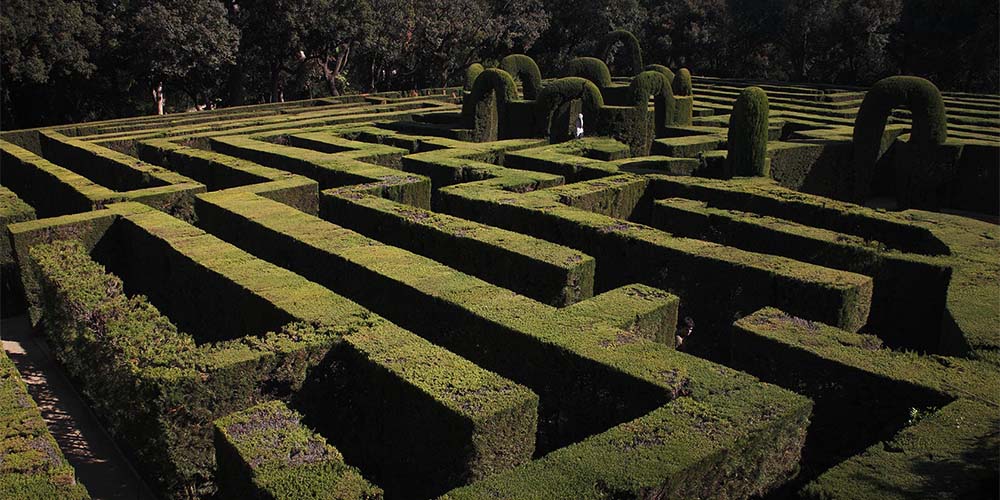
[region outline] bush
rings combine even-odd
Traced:
[[[479,63],[472,63],[466,70],[465,74],[465,78],[464,89],[468,91],[472,89],[475,82],[478,77],[485,69],[483,65]]]
[[[505,57],[500,61],[499,68],[517,78],[521,81],[523,88],[523,95],[525,100],[535,100],[541,88],[541,83],[542,77],[538,66],[531,57],[521,54],[513,54]]]
[[[689,96],[693,95],[693,86],[690,71],[686,68],[682,68],[677,72],[676,76],[672,82],[674,94],[676,96]]]
[[[854,151],[853,172],[853,198],[857,201],[863,201],[869,193],[876,163],[880,154],[887,118],[894,107],[907,106],[912,114],[912,129],[909,143],[919,151],[915,156],[916,162],[910,162],[918,168],[929,169],[931,161],[918,161],[932,155],[929,148],[945,143],[948,133],[944,104],[940,93],[936,86],[926,79],[909,76],[894,76],[878,81],[865,96],[855,121],[853,136]],[[911,174],[920,176],[921,172],[912,172],[911,166]],[[926,186],[915,186],[918,190]]]
[[[611,85],[611,74],[605,62],[599,59],[591,57],[578,57],[569,61],[567,65],[566,76],[571,77],[581,77],[591,81],[599,88],[608,87]]]
[[[728,141],[728,156],[729,172],[738,176],[769,176],[766,154],[768,135],[768,101],[766,93],[760,87],[749,87],[742,91],[735,102],[729,124]]]
[[[630,32],[626,30],[616,30],[608,33],[605,37],[603,42],[602,59],[607,62],[609,58],[611,51],[618,42],[622,42],[624,46],[623,50],[627,57],[621,58],[626,61],[628,70],[625,74],[629,76],[638,74],[642,70],[643,66],[641,47],[637,38]],[[619,69],[624,65],[618,64]]]

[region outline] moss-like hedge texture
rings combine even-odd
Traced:
[[[642,71],[643,65],[642,51],[638,39],[630,32],[626,30],[615,30],[605,35],[603,42],[602,55],[602,59],[607,62],[615,45],[620,42],[623,44],[623,48],[617,54],[616,61],[624,61],[624,64],[616,64],[616,67],[622,68],[623,75],[628,76],[635,75]]]
[[[76,482],[73,469],[67,462],[54,438],[49,432],[37,406],[29,394],[11,359],[0,349],[0,498],[24,500],[81,500],[90,498],[84,486]]]
[[[22,284],[19,275],[19,271],[16,265],[12,246],[10,240],[5,233],[8,224],[35,219],[36,215],[34,208],[26,203],[13,192],[0,185],[0,302],[0,312],[5,318],[23,312],[25,307]],[[4,169],[11,168],[5,165]]]
[[[569,61],[566,68],[566,77],[581,77],[591,81],[599,88],[607,87],[611,86],[611,74],[605,62],[600,59],[591,57],[578,57]]]
[[[541,73],[537,64],[531,57],[521,54],[513,54],[505,57],[500,61],[499,68],[521,81],[523,92],[523,98],[527,100],[532,100],[536,99],[542,85],[542,81]]]
[[[898,106],[907,106],[912,114],[912,124],[910,146],[919,150],[911,157],[915,160],[906,174],[919,178],[925,176],[925,171],[935,169],[934,154],[936,147],[944,143],[948,134],[948,128],[943,100],[937,86],[925,79],[907,76],[894,76],[878,81],[866,94],[856,118],[853,132],[854,154],[853,168],[849,173],[853,180],[853,199],[863,201],[870,192],[876,163],[883,150],[882,140],[887,120],[892,109]],[[896,187],[911,190],[916,193],[897,192],[897,197],[905,202],[908,197],[917,196],[919,192],[937,187],[917,184]]]
[[[689,96],[693,95],[693,86],[690,71],[686,68],[682,68],[677,71],[676,75],[672,82],[674,93],[677,96]]]
[[[629,87],[634,106],[642,110],[647,110],[649,97],[654,96],[654,122],[656,136],[662,135],[666,127],[675,123],[674,115],[676,106],[673,93],[669,79],[663,73],[656,71],[644,71],[636,76],[631,82]],[[647,145],[646,152],[649,149]]]
[[[340,452],[302,424],[300,415],[279,401],[271,401],[227,416],[215,421],[215,444],[219,493],[224,498],[244,498],[266,500],[322,499],[327,500],[378,500],[382,498],[382,491],[365,480],[357,469],[346,465]]]
[[[733,108],[728,131],[728,169],[735,176],[754,176],[769,177],[769,172],[766,154],[768,135],[768,99],[764,90],[758,87],[749,87],[741,92]]]
[[[662,73],[668,80],[672,85],[675,78],[675,74],[668,67],[658,64],[651,64],[644,67],[642,71],[656,71]]]
[[[476,80],[470,93],[464,97],[462,112],[463,122],[466,127],[473,129],[472,137],[475,142],[483,142],[494,141],[498,139],[507,103],[518,99],[516,84],[511,74],[501,69],[489,68],[480,73]]]

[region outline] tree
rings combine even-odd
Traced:
[[[6,128],[18,124],[29,125],[43,121],[50,111],[44,101],[28,105],[35,116],[23,113],[16,103],[37,101],[40,90],[51,87],[54,81],[58,83],[90,76],[96,69],[91,57],[91,51],[100,39],[101,27],[97,21],[97,11],[93,2],[62,0],[6,0],[0,10],[0,74],[3,104],[2,122]]]
[[[225,67],[234,63],[240,34],[227,18],[225,7],[219,0],[143,0],[132,5],[128,15],[124,58],[138,80],[146,83],[146,88],[152,90],[154,98],[161,97],[172,86],[181,90],[197,105],[211,106],[220,88],[220,74]],[[159,108],[162,113],[162,103],[158,102]]]

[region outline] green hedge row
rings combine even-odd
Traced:
[[[35,209],[23,201],[13,192],[0,184],[0,229],[3,233],[0,237],[0,302],[0,311],[3,317],[9,317],[23,312],[25,308],[24,293],[12,245],[10,240],[6,233],[7,224],[36,219]]]
[[[380,197],[368,195],[359,197],[353,192],[325,191],[322,196],[320,215],[325,219],[354,230],[387,244],[407,249],[506,288],[555,306],[565,306],[591,297],[593,292],[594,259],[579,252],[520,234],[397,203]]]
[[[14,364],[5,352],[0,351],[0,497],[23,500],[47,500],[51,499],[80,500],[91,498],[84,486],[76,482],[75,473],[47,428],[38,408],[31,397]]]
[[[788,476],[798,458],[795,454],[809,410],[808,400],[727,371],[719,372],[715,365],[670,350],[676,318],[676,298],[644,286],[623,287],[561,309],[550,308],[397,248],[389,247],[319,219],[258,197],[220,193],[205,197],[214,206],[199,219],[223,237],[373,307],[416,332],[487,367],[539,391],[539,447],[535,454],[544,454],[612,426],[629,421],[580,451],[576,445],[554,452],[569,459],[535,461],[508,472],[496,471],[473,485],[507,485],[502,497],[552,492],[554,498],[573,498],[579,488],[605,481],[626,487],[635,494],[648,488],[679,484],[682,477],[696,477],[682,491],[708,491],[722,483],[736,497],[765,491]],[[649,431],[664,426],[683,429],[700,418],[684,419],[692,410],[697,415],[728,413],[723,433],[712,432],[695,442],[677,440],[687,432],[669,433],[638,450],[622,443],[646,442]],[[718,473],[692,474],[705,459],[727,464]],[[629,468],[606,467],[610,464],[630,464],[643,471],[643,483],[635,482]],[[547,472],[528,481],[509,481],[539,467]],[[321,394],[304,399],[301,404],[331,400]],[[725,397],[701,399],[726,386]],[[349,364],[336,373],[347,377],[355,368]],[[667,470],[659,466],[665,459],[678,465]],[[688,387],[694,388],[696,401],[687,401]],[[568,485],[567,473],[581,480]],[[385,387],[377,377],[370,387]],[[716,405],[728,400],[729,410]],[[678,416],[668,424],[664,415]],[[755,407],[752,401],[769,403]],[[333,427],[326,435],[337,435]]]
[[[108,274],[76,243],[38,244],[30,250],[39,276],[45,325],[57,356],[80,383],[113,433],[137,458],[138,465],[162,493],[172,496],[207,493],[212,487],[211,421],[263,399],[287,397],[301,390],[321,397],[302,396],[305,401],[352,401],[338,417],[323,410],[325,424],[354,429],[356,433],[330,435],[338,444],[390,491],[425,489],[428,495],[528,460],[534,448],[537,397],[528,390],[488,372],[401,329],[300,276],[255,259],[178,220],[137,205],[134,213],[123,212],[116,223],[133,223],[170,244],[176,251],[253,292],[267,297],[295,321],[278,333],[245,336],[218,343],[200,343],[178,329],[142,296],[130,296],[123,291],[135,285]],[[416,412],[401,420],[400,408],[421,408]],[[378,379],[383,392],[372,394],[372,381]],[[444,451],[434,445],[443,441],[453,443]],[[216,290],[222,299],[236,292]],[[195,282],[205,276],[186,275]],[[271,201],[300,215],[296,209]],[[333,376],[346,366],[350,372]]]
[[[215,421],[215,448],[219,494],[226,498],[273,499],[291,500],[321,498],[332,500],[380,500],[384,492],[364,479],[356,468],[346,465],[342,455],[321,436],[312,432],[301,423],[302,416],[279,401],[271,401],[229,415]]]
[[[125,196],[99,185],[72,171],[54,164],[27,150],[5,141],[0,141],[0,159],[4,167],[0,171],[0,184],[12,189],[35,208],[41,216],[46,217],[93,210],[101,208],[109,203],[124,200]]]
[[[355,143],[358,149],[336,154],[327,153],[266,142],[245,137],[212,137],[211,144],[214,151],[311,178],[318,182],[321,189],[365,183],[376,183],[400,178],[400,171],[363,161],[367,158],[384,154],[391,156],[400,156],[407,151],[396,148],[375,144]],[[430,179],[411,175],[412,181],[398,188],[399,197],[395,201],[422,207],[430,207]]]
[[[803,491],[805,498],[909,498],[931,494],[936,498],[983,498],[995,493],[998,470],[996,425],[1000,420],[996,415],[995,366],[967,359],[919,355],[885,349],[877,337],[850,333],[766,308],[735,322],[734,365],[772,383],[801,392],[817,402],[806,445],[810,458],[804,463],[803,480],[819,479]]]

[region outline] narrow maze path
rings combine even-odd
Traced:
[[[26,315],[3,319],[0,326],[3,348],[16,366],[30,393],[36,402],[47,425],[71,465],[75,468],[78,480],[84,484],[94,499],[109,500],[143,500],[155,498],[148,487],[126,460],[111,438],[101,426],[52,356],[43,339],[32,334],[30,323]]]

